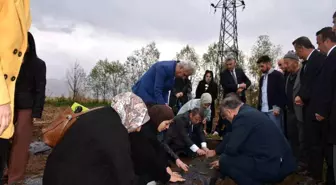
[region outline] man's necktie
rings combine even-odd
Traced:
[[[232,70],[231,73],[231,74],[236,84],[238,84],[236,76]]]

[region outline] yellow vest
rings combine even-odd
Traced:
[[[27,48],[27,42],[28,38],[27,34],[31,24],[30,9],[30,0],[0,0],[0,105],[6,104],[10,103],[12,111],[12,118],[9,126],[0,137],[1,138],[8,139],[12,137],[14,132],[13,115],[14,117],[14,96],[16,79],[18,75],[22,62],[24,54]]]

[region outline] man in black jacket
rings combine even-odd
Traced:
[[[311,102],[312,96],[312,91],[316,89],[317,81],[316,81],[318,76],[325,57],[323,54],[317,51],[311,42],[307,37],[300,37],[292,43],[295,49],[297,55],[303,60],[301,69],[300,74],[301,86],[299,91],[297,95],[294,100],[296,105],[303,106],[303,117],[304,122],[303,126],[304,132],[304,139],[303,143],[305,150],[308,155],[307,157],[308,159],[308,171],[311,177],[317,181],[322,181],[323,158],[323,144],[325,139],[324,136],[326,134],[320,134],[325,132],[324,130],[326,129],[325,124],[318,124],[314,118],[314,114],[313,109],[316,105]]]
[[[229,58],[225,60],[226,69],[220,74],[220,82],[224,90],[224,97],[228,94],[233,92],[238,94],[242,101],[246,103],[246,97],[245,92],[247,88],[251,85],[251,82],[242,69],[236,67],[236,60],[232,58]]]
[[[285,86],[285,81],[284,77],[282,73],[273,69],[270,56],[264,55],[259,58],[257,62],[263,75],[261,77],[259,81],[259,102],[258,109],[269,117],[283,133],[284,130],[283,121],[283,111],[286,103]]]
[[[174,122],[167,131],[165,135],[165,143],[169,145],[172,150],[177,153],[184,153],[194,155],[190,152],[196,153],[199,155],[205,155],[206,151],[208,151],[207,144],[206,145],[205,135],[203,131],[201,123],[203,119],[203,115],[202,111],[198,108],[194,108],[189,112],[179,115],[174,118]]]
[[[30,141],[31,143],[33,128],[33,118],[41,118],[44,106],[45,100],[46,72],[46,66],[44,61],[39,58],[36,53],[35,42],[32,34],[28,32],[28,48],[25,54],[16,85],[15,96],[15,131],[11,151],[8,172],[8,184],[16,183],[23,180],[26,166],[28,162],[28,152]]]
[[[225,99],[227,94],[234,93],[236,93],[245,104],[246,102],[246,95],[245,93],[246,89],[250,87],[251,83],[251,82],[244,72],[241,68],[237,68],[236,60],[232,58],[227,58],[225,61],[226,68],[220,75],[220,82],[224,90],[223,94]],[[228,121],[219,117],[218,123],[216,127],[216,131],[215,134],[219,134],[221,137],[226,132],[230,132],[230,127],[231,127]],[[223,125],[225,125],[225,129],[223,131],[222,129]]]
[[[175,83],[173,88],[171,92],[170,91],[169,106],[173,108],[173,111],[175,115],[177,114],[179,110],[185,103],[189,101],[188,94],[192,91],[191,82],[188,78],[182,79],[184,78],[175,78]]]
[[[326,158],[327,163],[328,167],[327,176],[327,184],[335,184],[335,173],[333,169],[336,168],[335,164],[336,156],[336,125],[335,127],[336,119],[336,55],[336,36],[331,27],[326,27],[317,32],[317,41],[319,50],[327,56],[325,60],[320,74],[318,78],[317,85],[313,94],[312,98],[312,102],[314,105],[314,115],[315,121],[317,125],[327,125],[327,131],[321,134],[328,135],[326,139],[328,143]]]
[[[212,157],[216,155],[220,155],[219,161],[214,162],[212,166],[219,166],[222,177],[229,177],[234,180],[236,184],[242,185],[246,185],[272,183],[279,183],[290,174],[295,171],[296,165],[290,146],[284,136],[267,116],[255,109],[242,103],[237,96],[228,96],[223,101],[221,107],[221,116],[226,117],[232,125],[232,132],[224,137],[223,141],[217,146],[216,150],[209,150],[207,153],[207,157]]]

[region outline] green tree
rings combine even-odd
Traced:
[[[273,61],[273,65],[282,53],[282,49],[280,45],[276,45],[272,43],[268,35],[263,35],[259,36],[255,44],[252,48],[251,53],[251,57],[248,58],[247,64],[248,68],[248,72],[252,75],[253,78],[250,78],[252,82],[252,86],[248,89],[247,94],[247,103],[253,106],[257,106],[258,102],[258,96],[259,92],[258,84],[258,80],[261,74],[261,73],[257,64],[257,60],[263,55],[268,55]]]
[[[256,63],[259,58],[263,55],[268,55],[272,60],[273,58],[273,66],[274,64],[274,63],[282,53],[282,49],[280,45],[276,45],[272,43],[268,35],[262,35],[260,36],[259,36],[255,44],[252,48],[251,53],[252,53],[250,59],[249,57],[248,62],[249,72],[253,75],[254,79],[257,79],[261,74],[258,67],[257,63]]]
[[[89,80],[91,87],[92,91],[94,89],[96,90],[95,94],[99,94],[102,97],[103,101],[107,101],[106,100],[109,95],[111,91],[111,84],[112,86],[110,79],[110,64],[108,60],[106,59],[104,60],[99,60],[92,70],[89,76]]]
[[[123,81],[123,77],[126,73],[124,66],[117,60],[118,61],[114,61],[110,62],[110,63],[108,67],[108,72],[110,75],[110,83],[112,84],[111,87],[112,96],[114,96],[120,93],[125,89]]]
[[[156,46],[155,42],[152,42],[147,45],[139,50],[135,50],[127,59],[125,63],[125,73],[127,74],[127,78],[125,78],[125,81],[126,87],[129,91],[131,88],[142,75],[142,74],[150,68],[154,63],[158,61],[160,57],[160,53],[157,47]]]

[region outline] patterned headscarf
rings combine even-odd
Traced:
[[[123,93],[119,94],[112,98],[111,107],[116,110],[116,111],[119,115],[121,119],[122,123],[128,131],[129,132],[131,132],[135,130],[144,124],[149,121],[150,117],[149,117],[147,108],[145,104],[140,97],[131,92],[125,92],[127,93]]]

